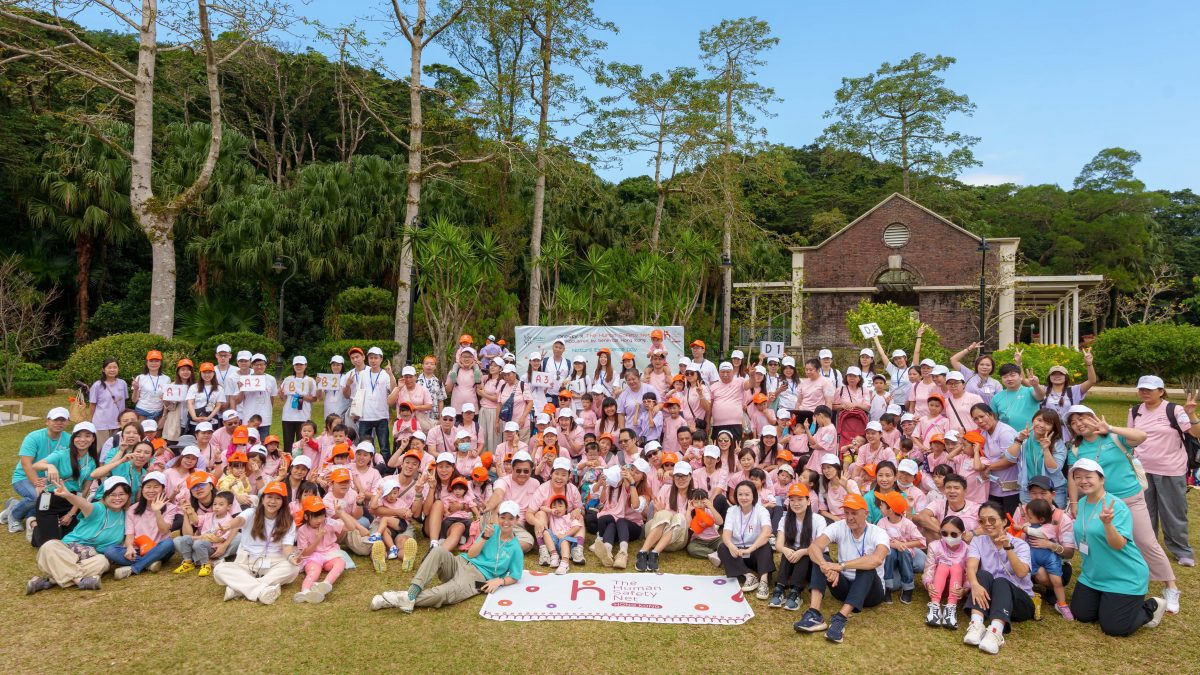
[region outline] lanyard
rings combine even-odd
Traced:
[[[375,376],[372,381],[371,375],[371,371],[368,371],[367,379],[373,393],[382,375],[383,371],[381,369]]]
[[[1088,517],[1083,518],[1083,528],[1085,539],[1088,538],[1088,527],[1091,521],[1095,520],[1106,505],[1107,494],[1105,495],[1091,512]],[[1083,503],[1087,504],[1086,499]],[[1092,506],[1089,503],[1088,506]]]
[[[743,513],[739,508],[739,514],[743,519],[743,524],[738,542],[743,545],[747,545],[747,536],[749,529],[752,524],[752,517],[754,513],[754,508],[752,505],[750,514]]]
[[[158,387],[159,383],[159,378],[162,375],[147,375],[151,382],[153,387],[153,392],[157,394]]]
[[[901,388],[904,379],[907,379],[907,373],[909,369],[907,367],[903,369],[896,368],[893,375],[893,389],[897,389]]]
[[[225,382],[229,372],[233,369],[227,365],[224,371],[218,368],[214,369],[219,380],[220,386],[224,387]]]
[[[859,554],[858,559],[865,556],[866,541],[867,531],[864,527],[863,535],[861,539],[856,541],[851,533],[852,542]]]

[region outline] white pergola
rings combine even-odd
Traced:
[[[1014,283],[1016,311],[1017,315],[1036,317],[1039,323],[1039,343],[1064,345],[1075,349],[1079,349],[1080,293],[1100,285],[1104,280],[1103,275],[1063,275],[1059,276],[1037,276],[1017,277]]]

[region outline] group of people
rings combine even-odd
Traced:
[[[156,570],[177,555],[176,575],[213,576],[227,597],[270,604],[302,573],[295,602],[322,602],[355,555],[367,556],[381,573],[392,560],[412,570],[423,538],[429,548],[409,588],[375,596],[371,609],[437,607],[517,582],[526,551],[560,575],[587,562],[587,549],[602,567],[664,572],[663,553],[679,551],[707,560],[771,608],[806,609],[794,628],[841,643],[852,614],[883,603],[913,603],[918,575],[928,598],[927,625],[955,629],[966,616],[965,643],[996,654],[1011,623],[1040,618],[1043,595],[1063,619],[1096,622],[1110,635],[1127,635],[1179,611],[1180,594],[1167,550],[1183,568],[1195,565],[1187,539],[1187,440],[1200,437],[1195,398],[1170,403],[1161,378],[1143,376],[1125,427],[1111,424],[1084,404],[1096,377],[1091,353],[1084,351],[1088,379],[1074,385],[1066,368],[1054,366],[1043,385],[1020,361],[998,365],[974,343],[941,365],[920,357],[921,329],[913,352],[863,348],[855,365],[839,370],[827,349],[799,366],[792,356],[748,362],[740,350],[714,365],[699,339],[672,369],[660,330],[649,334],[647,353],[568,355],[564,339],[526,356],[525,371],[494,335],[480,349],[464,334],[446,373],[432,356],[395,374],[377,346],[331,358],[333,381],[319,388],[300,355],[282,383],[265,373],[266,357],[221,346],[193,382],[191,360],[177,362],[174,383],[188,385],[182,401],[163,401],[162,354],[150,351],[141,373],[127,386],[115,361],[107,361],[90,392],[91,417],[67,431],[69,412],[59,407],[22,443],[12,481],[15,495],[0,515],[13,533],[26,529],[41,572],[26,584],[30,594],[56,586],[97,589],[106,570],[118,579]],[[821,608],[826,593],[842,604],[826,617]],[[274,403],[282,403],[280,435],[273,434]],[[312,403],[325,405],[321,429],[312,418]],[[1145,598],[1151,581],[1163,583],[1162,597]]]

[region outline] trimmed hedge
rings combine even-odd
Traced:
[[[269,363],[273,363],[283,349],[280,343],[257,333],[242,331],[214,335],[200,342],[196,350],[199,362],[208,361],[215,361],[215,351],[217,346],[221,344],[229,344],[235,358],[237,352],[241,350],[247,350],[253,353],[261,353],[267,357]]]
[[[21,398],[28,397],[37,397],[55,395],[58,386],[58,382],[54,380],[38,380],[36,381],[14,381],[11,390],[8,395]]]
[[[157,349],[164,354],[163,372],[174,377],[175,363],[182,358],[192,358],[196,351],[194,346],[183,340],[172,340],[148,333],[126,333],[107,336],[94,341],[80,348],[72,354],[58,374],[58,381],[62,386],[73,387],[76,380],[90,384],[98,379],[101,375],[103,361],[108,358],[116,358],[120,369],[120,377],[127,381],[143,370],[146,352]]]
[[[1072,383],[1078,383],[1086,379],[1086,368],[1082,353],[1066,346],[1035,344],[1012,344],[1008,348],[992,353],[997,369],[1004,364],[1014,362],[1013,353],[1018,349],[1022,349],[1022,365],[1026,368],[1032,368],[1043,384],[1047,383],[1048,371],[1052,366],[1061,365],[1067,367]],[[1096,357],[1096,365],[1100,365],[1100,358]]]
[[[360,348],[365,352],[372,346],[377,346],[383,351],[385,361],[391,358],[400,348],[399,344],[391,341],[359,339],[348,339],[344,340],[331,340],[320,345],[317,352],[310,357],[310,365],[308,369],[310,373],[324,372],[332,356],[338,353],[347,359],[347,370],[350,366],[348,355],[349,349],[356,346]]]
[[[1168,382],[1179,382],[1181,377],[1193,376],[1200,372],[1200,327],[1189,325],[1159,324],[1155,325],[1138,325],[1106,330],[1098,336],[1092,346],[1096,365],[1102,377],[1118,382],[1133,383],[1142,375],[1150,374],[1158,375]]]

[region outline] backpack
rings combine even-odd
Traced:
[[[1169,424],[1180,436],[1187,458],[1187,467],[1190,472],[1200,468],[1200,440],[1183,432],[1176,417],[1177,404],[1167,401],[1165,413]],[[1140,414],[1139,410],[1140,404],[1131,406],[1130,413],[1131,424],[1135,423],[1137,418]]]

